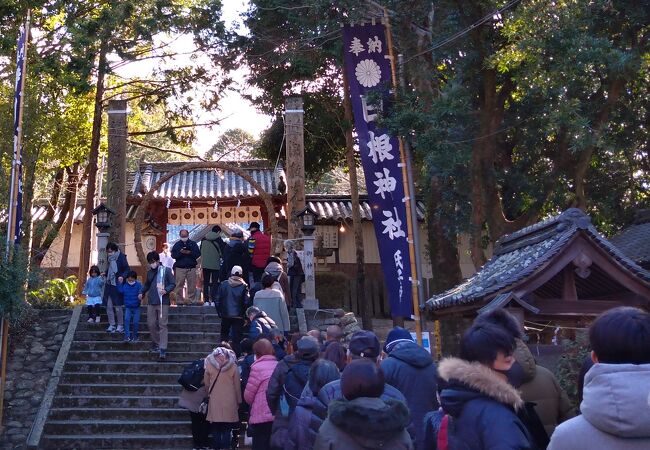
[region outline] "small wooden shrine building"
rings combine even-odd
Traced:
[[[595,316],[610,308],[625,305],[648,309],[650,305],[650,272],[639,266],[598,232],[587,215],[579,209],[570,209],[559,215],[501,238],[496,244],[493,256],[477,273],[456,287],[429,299],[426,304],[436,318],[443,318],[451,315],[473,317],[477,314],[494,308],[509,307],[523,320],[570,326],[583,326]]]

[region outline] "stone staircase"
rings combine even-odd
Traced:
[[[170,309],[169,322],[169,342],[166,362],[158,362],[157,354],[149,353],[150,342],[146,324],[146,308],[142,308],[139,343],[131,344],[124,343],[122,334],[105,332],[107,324],[105,315],[101,324],[88,324],[85,315],[81,316],[74,338],[43,433],[39,447],[45,449],[119,449],[136,448],[175,449],[192,448],[190,421],[186,410],[178,408],[177,403],[181,387],[176,381],[186,363],[206,356],[219,339],[220,323],[213,307],[179,307]]]

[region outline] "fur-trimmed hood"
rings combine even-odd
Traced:
[[[411,420],[409,410],[404,403],[392,400],[385,401],[378,398],[361,397],[350,401],[343,400],[331,402],[328,409],[330,422],[349,435],[363,448],[380,448],[385,441],[390,441],[398,437],[408,426]]]
[[[525,405],[518,391],[496,372],[486,366],[476,362],[470,362],[457,358],[445,358],[439,363],[438,370],[439,376],[449,383],[449,387],[443,390],[441,396],[442,405],[446,412],[456,417],[468,401],[478,397],[488,397],[517,411]]]

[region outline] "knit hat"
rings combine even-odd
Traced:
[[[232,237],[241,238],[243,238],[243,232],[240,230],[234,230],[231,234]]]
[[[300,359],[314,359],[318,358],[319,352],[319,348],[318,343],[313,337],[309,336],[304,336],[298,340],[297,345],[297,352]]]
[[[414,342],[414,341],[409,331],[401,327],[396,326],[388,333],[384,347],[384,351],[389,354],[395,347],[398,344],[405,341]]]
[[[358,357],[377,358],[380,353],[380,343],[377,337],[373,332],[365,330],[360,330],[352,335],[349,345],[349,350],[352,355]]]
[[[243,270],[241,266],[236,265],[232,267],[231,271],[231,275],[234,276],[240,276],[243,274]]]

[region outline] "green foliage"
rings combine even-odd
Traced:
[[[575,408],[579,408],[578,389],[578,379],[585,359],[590,353],[587,334],[583,332],[578,334],[575,340],[564,340],[563,345],[566,350],[559,360],[556,367],[555,374],[561,387],[565,390],[571,402]]]
[[[19,322],[25,308],[25,290],[28,280],[28,261],[23,251],[19,247],[15,250],[12,257],[8,261],[5,257],[5,249],[4,245],[0,245],[0,251],[2,254],[0,257],[0,316],[8,319],[12,325]],[[2,242],[4,244],[5,235]]]
[[[209,150],[205,153],[205,159],[212,160],[243,160],[251,157],[257,144],[257,142],[253,135],[241,128],[234,128],[226,130]]]
[[[76,298],[75,295],[78,281],[76,275],[71,275],[64,279],[58,278],[47,280],[42,288],[31,291],[28,294],[29,301],[32,306],[37,309],[51,309],[68,308],[74,306]]]

